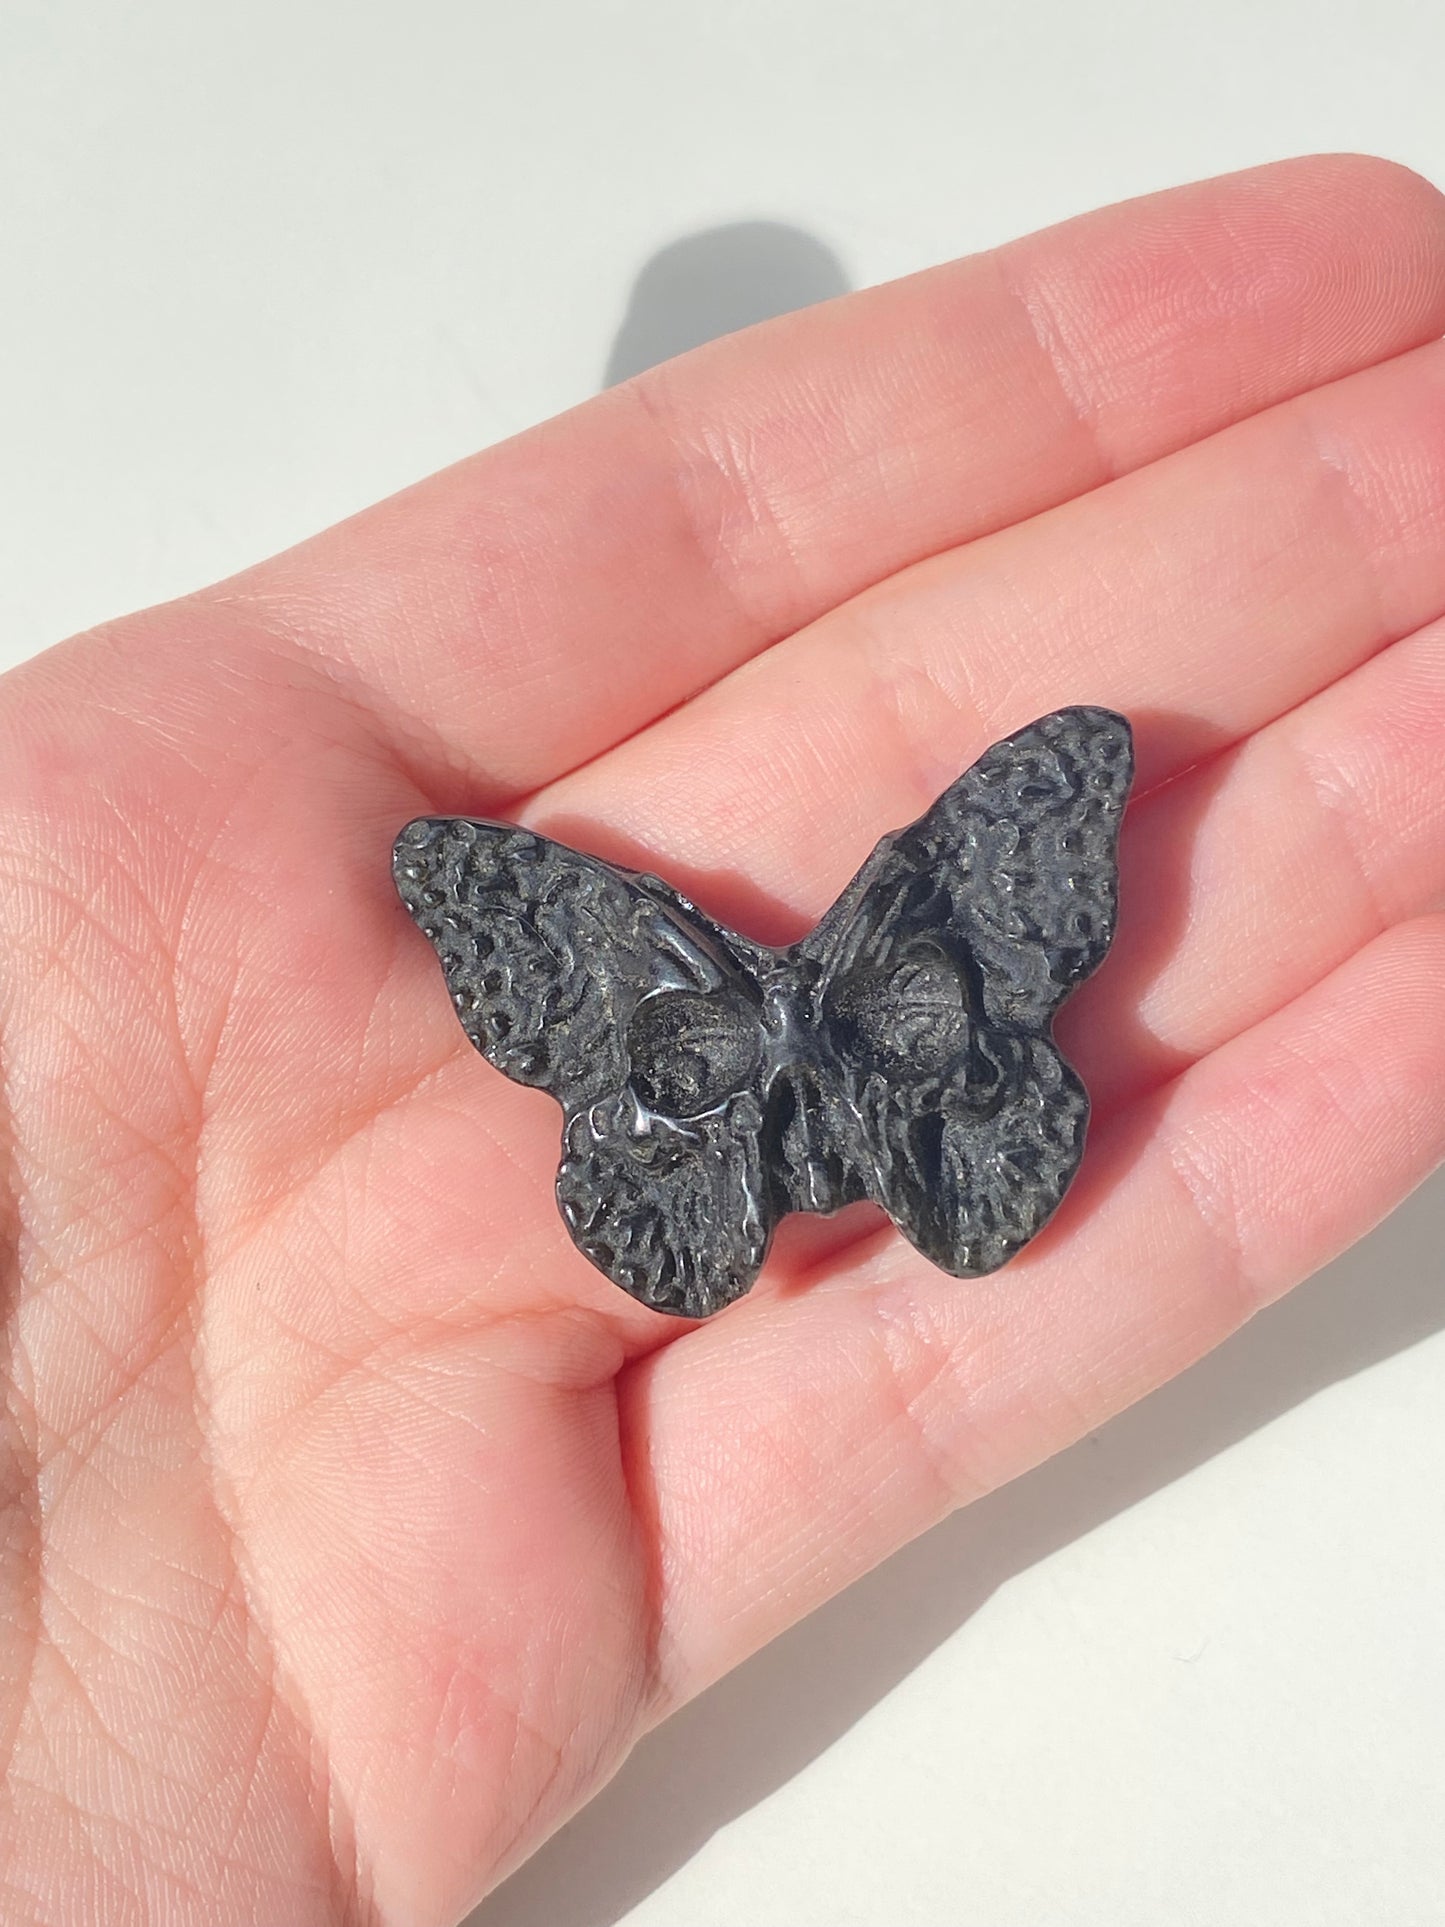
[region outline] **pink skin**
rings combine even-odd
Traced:
[[[714,345],[452,470],[230,583],[73,640],[8,677],[0,691],[0,1010],[8,1358],[0,1714],[8,1765],[1,1910],[13,1922],[451,1923],[601,1784],[648,1726],[950,1508],[1014,1476],[1170,1376],[1369,1227],[1441,1158],[1445,1120],[1445,349],[1445,203],[1417,177],[1376,161],[1302,160],[1149,199]],[[783,942],[823,909],[882,830],[909,820],[989,740],[1046,708],[1083,699],[1135,716],[1143,780],[1124,842],[1125,919],[1114,959],[1069,1008],[1063,1038],[1098,1100],[1086,1169],[1054,1225],[1004,1274],[967,1286],[942,1278],[866,1213],[788,1230],[753,1296],[700,1329],[646,1312],[575,1254],[552,1206],[558,1114],[470,1052],[387,877],[391,835],[419,810],[497,811],[665,874],[723,919]]]

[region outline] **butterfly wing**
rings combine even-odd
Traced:
[[[1054,712],[992,747],[914,825],[886,839],[797,954],[815,975],[815,1020],[834,1064],[829,1140],[847,1148],[852,1188],[880,1202],[925,1256],[956,1276],[996,1270],[1041,1228],[1064,1194],[1082,1154],[1089,1105],[1083,1086],[1050,1039],[1057,1005],[1101,962],[1112,940],[1117,910],[1116,846],[1133,771],[1131,732],[1125,719],[1105,709],[1079,707]]]
[[[397,837],[392,869],[401,900],[436,950],[463,1030],[477,1049],[510,1078],[548,1091],[564,1109],[563,1155],[556,1186],[562,1214],[579,1249],[614,1281],[655,1308],[700,1317],[748,1289],[763,1259],[773,1220],[759,1139],[758,1069],[761,1053],[756,947],[724,930],[658,879],[623,872],[515,826],[461,818],[418,818]]]

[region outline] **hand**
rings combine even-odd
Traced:
[[[598,1787],[645,1728],[949,1509],[1017,1474],[1170,1376],[1365,1230],[1433,1166],[1445,1142],[1445,760],[1445,560],[1445,349],[1444,203],[1422,181],[1380,162],[1300,161],[1151,199],[717,343],[461,466],[230,583],[75,640],[11,674],[0,690],[0,1036],[7,1210],[3,1715],[11,1802],[3,1891],[12,1922],[450,1923]],[[962,1285],[934,1271],[869,1214],[790,1222],[755,1293],[712,1323],[690,1328],[631,1302],[576,1255],[553,1207],[557,1109],[492,1072],[461,1039],[431,954],[392,894],[387,852],[401,822],[428,808],[507,815],[664,874],[758,937],[789,937],[827,904],[882,831],[914,817],[991,738],[1075,700],[1121,707],[1136,719],[1142,776],[1122,848],[1123,921],[1115,955],[1069,1009],[1062,1036],[1096,1098],[1086,1167],[1053,1226],[1004,1273]]]

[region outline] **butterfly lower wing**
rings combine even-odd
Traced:
[[[1064,1196],[1082,1156],[1090,1105],[1080,1080],[1055,1047],[1042,1038],[998,1037],[986,1042],[992,1088],[982,1103],[963,1076],[954,1084],[932,1079],[920,1085],[864,1072],[851,1086],[861,1190],[884,1208],[911,1243],[934,1264],[955,1277],[981,1276],[1000,1268],[1041,1230]]]
[[[995,1270],[1035,1235],[1058,1205],[1082,1157],[1089,1102],[1080,1082],[1051,1041],[1052,1015],[1066,996],[1101,962],[1112,940],[1117,910],[1116,840],[1133,773],[1131,732],[1125,718],[1096,707],[1056,711],[990,748],[915,825],[885,839],[797,954],[818,976],[817,1017],[836,1068],[831,1139],[849,1152],[856,1187],[883,1205],[924,1255],[956,1276]]]
[[[760,1138],[761,1111],[751,1093],[740,1093],[719,1110],[686,1125],[653,1120],[646,1138],[637,1136],[637,1119],[628,1095],[575,1114],[568,1120],[557,1184],[559,1206],[577,1247],[614,1281],[653,1309],[696,1318],[710,1315],[750,1289],[765,1257],[775,1219]]]
[[[562,1104],[566,1119],[557,1191],[564,1219],[579,1249],[623,1288],[658,1308],[697,1316],[747,1289],[761,1262],[771,1228],[767,1188],[760,1177],[756,1097],[748,1090],[748,1032],[757,950],[712,922],[659,879],[631,875],[513,825],[435,816],[408,824],[396,841],[392,868],[399,895],[437,953],[463,1030],[476,1048],[511,1079],[546,1090]],[[674,1122],[642,1104],[635,1089],[637,1012],[646,1000],[669,993],[726,1011],[723,1032],[741,1088],[725,1092],[707,1117]]]

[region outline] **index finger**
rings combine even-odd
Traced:
[[[463,773],[469,807],[532,789],[608,748],[792,630],[905,565],[1047,508],[1294,394],[1399,353],[1445,331],[1445,200],[1417,176],[1383,161],[1335,156],[1286,162],[1118,205],[975,257],[773,321],[694,352],[428,480],[223,587],[284,639],[326,658],[454,791]]]

